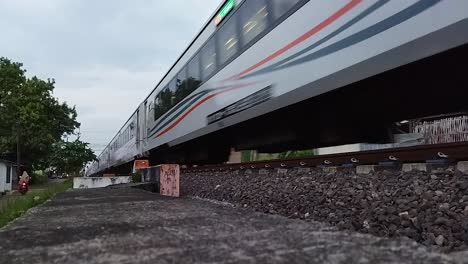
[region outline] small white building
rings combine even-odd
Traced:
[[[12,183],[16,176],[16,170],[14,166],[14,163],[8,161],[2,160],[0,160],[0,194],[3,194],[12,190]]]

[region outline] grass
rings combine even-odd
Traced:
[[[72,187],[72,180],[66,180],[65,182],[52,184],[44,187],[44,189],[33,191],[31,189],[25,195],[17,196],[11,196],[0,200],[0,228],[6,225],[13,220],[25,214],[27,210],[38,205],[43,203],[58,193],[63,192]]]

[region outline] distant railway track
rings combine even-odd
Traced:
[[[421,145],[406,147],[391,148],[367,151],[352,152],[314,156],[302,158],[260,161],[230,164],[217,164],[201,166],[197,167],[183,168],[181,172],[199,172],[231,170],[257,169],[280,168],[308,167],[327,166],[368,165],[411,163],[419,162],[422,163],[443,163],[448,164],[460,161],[468,160],[468,142]]]

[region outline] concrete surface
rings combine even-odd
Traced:
[[[409,240],[390,240],[354,233],[341,232],[332,227],[319,223],[312,223],[253,212],[248,209],[234,208],[225,204],[190,198],[169,198],[137,189],[125,188],[105,188],[103,189],[71,190],[56,196],[53,200],[31,210],[23,217],[0,230],[0,263],[217,263],[457,263],[463,255],[452,256],[429,251],[425,248]]]
[[[111,186],[111,185],[124,184],[130,183],[133,179],[129,176],[115,176],[111,177],[75,177],[73,180],[73,188],[76,189],[101,188]]]
[[[402,165],[402,171],[405,172],[419,171],[423,171],[425,172],[427,171],[427,167],[425,163],[407,163]]]
[[[468,175],[468,161],[462,161],[458,162],[457,166],[457,170],[463,173],[464,174]]]
[[[356,166],[356,173],[359,174],[366,174],[366,175],[374,172],[375,170],[375,166],[373,165],[358,165],[360,166]]]

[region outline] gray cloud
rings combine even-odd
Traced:
[[[23,63],[29,75],[36,75],[42,78],[55,78],[56,82],[55,96],[77,107],[81,129],[82,138],[87,141],[99,152],[108,142],[183,51],[218,5],[220,1],[193,0],[141,0],[137,1],[119,0],[102,0],[98,1],[86,0],[0,0],[2,39],[0,43],[0,55]]]

